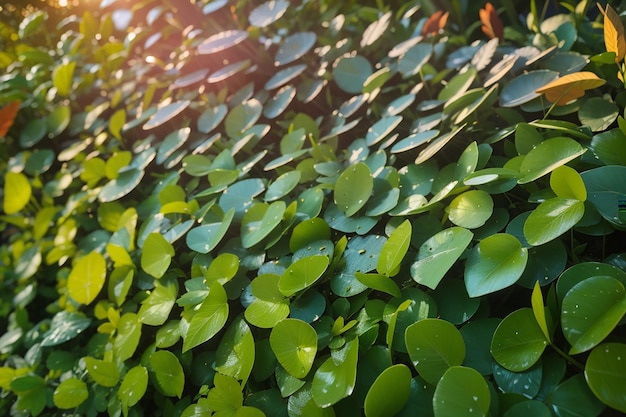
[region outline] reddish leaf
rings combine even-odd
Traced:
[[[16,100],[8,104],[0,110],[0,137],[4,137],[12,125],[18,112],[20,105],[20,101]]]
[[[487,2],[484,9],[479,9],[479,16],[482,23],[482,31],[491,39],[496,38],[503,39],[503,26],[502,22],[498,16],[496,11],[491,3]]]
[[[424,36],[437,34],[440,30],[444,28],[448,18],[449,12],[437,11],[427,19],[422,29],[422,35]]]

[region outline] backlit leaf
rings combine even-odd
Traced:
[[[296,319],[285,319],[275,325],[270,334],[269,340],[271,348],[279,362],[290,374],[297,378],[304,378],[309,372],[313,364],[317,351],[317,335],[314,329],[310,325],[303,321]]]
[[[82,304],[90,304],[99,294],[105,282],[106,276],[106,262],[103,256],[99,253],[94,251],[83,257],[74,265],[69,275],[67,284],[70,296],[76,301]]]
[[[20,106],[20,101],[16,100],[4,106],[0,111],[0,137],[4,137],[12,125],[19,110]]]
[[[160,233],[153,232],[145,239],[141,254],[141,266],[144,271],[156,278],[161,278],[165,273],[171,263],[171,259],[175,254],[174,248],[172,246]]]
[[[563,105],[584,95],[585,91],[596,88],[605,84],[605,80],[599,78],[595,73],[588,71],[581,71],[563,76],[537,89],[536,92],[540,94],[545,94],[547,100],[558,105]]]
[[[618,63],[623,60],[626,53],[626,42],[623,23],[620,16],[608,3],[605,10],[602,10],[599,3],[598,6],[604,17],[603,21],[604,31],[604,41],[607,52],[611,52],[615,53],[615,63]]]
[[[86,383],[74,377],[63,380],[56,388],[53,395],[53,401],[55,406],[61,409],[69,409],[78,407],[81,404],[88,398],[89,394]]]
[[[15,214],[22,210],[28,203],[31,197],[32,188],[28,179],[24,174],[10,171],[5,174],[5,178],[3,202],[3,209],[6,214]]]
[[[434,13],[427,19],[422,28],[422,36],[435,35],[441,30],[445,27],[450,12],[445,12],[441,10],[438,10]]]
[[[185,377],[183,369],[177,357],[171,352],[167,350],[158,350],[150,355],[150,363],[152,372],[154,372],[158,386],[166,396],[177,396],[179,399],[182,395],[185,383]]]
[[[496,38],[503,39],[504,37],[503,25],[495,9],[491,3],[487,2],[484,8],[479,10],[479,17],[482,24],[481,28],[483,32],[491,39]]]
[[[182,350],[185,352],[209,340],[219,332],[226,323],[228,316],[229,308],[227,300],[227,295],[221,284],[217,281],[212,284],[208,295],[195,312],[189,324],[189,327],[185,336]]]

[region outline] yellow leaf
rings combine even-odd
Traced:
[[[536,90],[536,93],[541,94],[545,93],[547,100],[558,105],[563,105],[571,101],[583,96],[585,91],[591,89],[604,85],[606,81],[600,78],[592,72],[586,71],[579,72],[566,75],[555,80]]]
[[[604,16],[604,39],[607,52],[615,52],[615,62],[617,63],[623,60],[626,53],[626,40],[624,36],[624,27],[620,18],[616,11],[607,4],[605,11],[599,4],[597,4]]]

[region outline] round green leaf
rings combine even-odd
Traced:
[[[252,371],[255,360],[255,345],[252,333],[246,322],[239,316],[228,329],[224,335],[217,349],[215,361],[215,367],[216,371],[222,374],[230,376],[238,380],[242,380],[244,385]]]
[[[541,360],[527,370],[519,372],[514,372],[502,367],[497,363],[493,363],[493,377],[500,391],[507,393],[516,393],[524,396],[528,398],[534,398],[539,391],[542,380],[543,369]]]
[[[626,414],[626,396],[624,396],[624,388],[626,385],[626,345],[622,343],[607,343],[598,346],[593,349],[590,354],[585,365],[585,376],[590,389],[600,401],[609,406]]]
[[[241,240],[243,248],[250,248],[258,243],[266,237],[280,224],[286,209],[286,205],[284,201],[276,201],[270,204],[264,203],[258,203],[252,206],[245,214],[242,220],[241,227]]]
[[[620,178],[626,178],[626,166],[604,166],[587,171],[581,174],[587,190],[589,200],[595,207],[605,220],[614,225],[618,225],[622,228],[626,226],[626,221],[620,218],[618,211],[619,209],[619,202],[626,199],[626,181],[621,181]]]
[[[289,304],[289,300],[283,296],[278,287],[280,276],[273,274],[263,274],[256,277],[251,283],[251,290],[255,299],[246,309],[244,313],[246,319],[252,324],[258,327],[265,328],[271,328],[288,316],[290,311]]]
[[[21,148],[30,148],[32,147],[41,141],[47,132],[47,123],[46,119],[31,119],[25,123],[19,133],[19,140]]]
[[[542,402],[537,400],[526,400],[515,404],[508,409],[503,415],[503,417],[525,417],[529,416],[538,417],[551,417],[552,414],[548,406]]]
[[[170,243],[158,232],[153,232],[148,235],[143,244],[141,255],[141,266],[144,271],[156,278],[161,278],[170,266],[171,260],[175,253],[174,249]]]
[[[269,202],[280,199],[292,191],[296,186],[300,180],[301,176],[301,172],[296,170],[292,170],[285,173],[278,177],[274,182],[269,185],[265,194],[265,201]]]
[[[604,410],[605,406],[598,400],[590,389],[582,373],[579,373],[559,384],[554,391],[545,398],[544,402],[550,406],[554,414],[565,417],[578,417],[576,416],[595,417],[601,415]]]
[[[143,130],[149,130],[158,127],[174,118],[189,106],[190,102],[189,100],[183,100],[177,101],[167,104],[159,108],[155,114],[151,116],[149,120],[143,125]]]
[[[453,366],[446,371],[437,385],[435,391],[433,398],[434,415],[437,417],[454,417],[474,415],[485,416],[489,414],[489,409],[491,400],[491,396],[488,385],[482,376],[475,369],[459,366]]]
[[[197,252],[205,254],[213,250],[219,243],[225,235],[234,217],[235,209],[232,208],[226,212],[221,220],[211,223],[207,223],[192,229],[186,234],[186,243],[189,248]]]
[[[348,56],[340,58],[335,64],[333,70],[333,77],[340,89],[347,93],[356,94],[360,93],[362,91],[364,83],[373,72],[372,66],[366,58],[360,55],[353,56]]]
[[[626,136],[621,129],[612,129],[594,135],[591,144],[591,148],[598,158],[607,165],[626,165],[626,151],[622,145],[626,138]]]
[[[405,53],[403,53],[398,60],[398,71],[406,78],[413,76],[419,73],[422,68],[429,60],[433,53],[433,47],[428,41],[411,46]]]
[[[433,298],[425,292],[415,287],[406,287],[401,292],[401,297],[392,299],[384,308],[384,315],[385,319],[388,323],[387,338],[387,342],[389,349],[393,345],[393,350],[401,352],[407,352],[406,337],[406,329],[415,323],[424,319],[437,316],[437,306]]]
[[[449,367],[461,365],[465,357],[465,345],[462,335],[454,325],[444,320],[433,318],[427,318],[413,324],[406,329],[405,340],[407,351],[412,362],[421,377],[431,384],[436,384]]]
[[[574,198],[584,202],[587,198],[587,194],[585,186],[581,176],[576,170],[568,166],[564,165],[553,170],[550,176],[550,186],[556,195],[557,197],[568,198]]]
[[[198,46],[198,54],[213,54],[232,47],[242,42],[248,38],[248,32],[243,30],[227,30],[215,34],[206,39],[200,44]]]
[[[521,184],[532,182],[546,174],[585,153],[586,149],[580,145],[577,141],[567,137],[555,137],[543,141],[528,152],[522,161],[520,168],[520,173],[521,177],[517,182]]]
[[[85,363],[85,368],[93,380],[98,384],[105,387],[112,387],[116,386],[120,379],[119,371],[115,363],[97,359],[88,356],[83,359]]]
[[[28,179],[24,174],[10,171],[5,174],[4,182],[3,209],[6,214],[14,214],[19,212],[26,206],[30,199],[32,192],[32,188]]]
[[[68,283],[67,283],[69,294],[74,300],[82,304],[90,304],[97,297],[105,282],[106,276],[106,262],[103,256],[99,253],[94,251],[79,259],[73,267],[68,278]]]
[[[411,275],[415,281],[432,289],[435,289],[443,277],[459,258],[471,241],[473,237],[473,233],[464,228],[458,227],[452,227],[439,232],[427,240],[420,248],[418,254],[418,260],[412,264],[410,271]]]
[[[48,136],[52,138],[59,136],[67,127],[69,125],[71,118],[71,109],[67,106],[58,106],[47,116],[46,123],[46,127],[48,132]]]
[[[150,355],[150,364],[152,372],[154,372],[158,386],[164,395],[181,397],[184,387],[185,381],[185,377],[183,369],[177,357],[171,352],[167,350],[158,350]]]
[[[126,374],[117,392],[117,395],[122,404],[123,408],[127,409],[138,403],[145,394],[148,384],[148,373],[145,367],[138,365],[129,370]]]
[[[595,276],[581,281],[568,291],[563,300],[561,311],[561,323],[564,335],[571,345],[570,354],[577,354],[589,350],[598,344],[611,333],[626,313],[626,291],[623,284],[615,278],[604,276]]]
[[[330,226],[322,219],[317,217],[302,222],[293,228],[289,243],[289,249],[293,253],[311,243],[324,240],[329,240],[331,236]]]
[[[387,137],[401,122],[403,118],[400,116],[390,116],[382,118],[368,128],[366,135],[366,140],[367,146],[372,146],[378,143]]]
[[[293,318],[299,319],[308,323],[313,323],[321,317],[326,307],[326,298],[318,291],[314,290],[310,290],[305,293],[293,301],[290,307],[290,316]]]
[[[261,115],[263,106],[257,99],[251,99],[239,105],[230,110],[224,121],[224,126],[228,135],[232,138],[238,137],[242,133],[250,128],[254,125]]]
[[[310,371],[317,352],[317,335],[314,329],[309,324],[297,319],[285,319],[275,325],[270,334],[269,340],[271,348],[279,362],[287,372],[297,378],[304,378]]]
[[[471,190],[459,195],[452,200],[447,208],[448,216],[451,222],[458,226],[470,229],[477,228],[485,224],[493,212],[493,201],[490,195],[484,191],[480,190]]]
[[[155,326],[161,326],[166,322],[175,303],[178,293],[178,287],[173,281],[168,280],[166,283],[157,282],[154,289],[150,293],[142,302],[138,314],[141,321],[145,324]]]
[[[592,97],[584,101],[578,113],[579,118],[582,124],[589,126],[593,132],[603,131],[610,127],[619,114],[619,108],[615,103],[602,97]]]
[[[229,308],[227,296],[226,292],[220,283],[215,281],[211,286],[207,296],[194,313],[184,338],[182,351],[185,352],[209,340],[219,332],[226,323],[228,318]]]
[[[316,371],[312,383],[312,393],[314,403],[319,407],[325,408],[331,406],[352,393],[356,383],[358,355],[359,351],[358,344],[359,339],[357,338],[346,342],[342,348],[324,361]]]
[[[224,119],[228,112],[228,107],[224,104],[219,104],[218,106],[212,107],[207,108],[198,118],[197,126],[199,131],[206,134],[210,132],[218,126]]]
[[[89,394],[86,383],[74,377],[66,379],[58,385],[53,394],[53,401],[55,406],[61,409],[69,409],[78,407],[81,404],[88,398]]]
[[[295,61],[308,52],[315,44],[317,37],[315,33],[311,32],[298,32],[284,39],[277,52],[276,52],[274,65],[277,66],[285,65]]]
[[[559,73],[554,71],[546,70],[536,70],[520,75],[505,85],[500,94],[500,105],[503,107],[514,107],[526,103],[539,96],[536,90],[559,77]]]
[[[606,276],[614,278],[618,280],[626,287],[626,272],[611,264],[599,262],[581,262],[583,263],[578,263],[565,270],[560,276],[557,282],[556,291],[559,304],[561,304],[567,292],[573,288],[577,284],[588,278],[595,276]]]
[[[496,329],[491,344],[491,352],[495,360],[506,369],[515,372],[521,372],[528,369],[538,361],[548,343],[541,329],[535,319],[534,314],[531,308],[523,308],[513,312],[503,319]]]
[[[115,179],[113,179],[103,186],[98,196],[99,202],[111,202],[119,199],[130,193],[132,191],[138,186],[143,178],[145,173],[142,169],[132,168],[128,168],[119,172],[119,173]]]
[[[550,242],[569,230],[581,219],[584,213],[584,202],[577,199],[557,197],[542,202],[535,210],[534,209],[524,223],[523,231],[528,243],[534,246],[538,246]]]
[[[504,233],[498,233],[490,236],[480,241],[473,249],[467,261],[464,275],[466,288],[470,297],[477,297],[495,292],[512,285],[520,278],[526,266],[528,258],[528,252],[514,236]]]
[[[372,174],[368,166],[365,163],[361,162],[353,166],[349,167],[342,172],[336,182],[334,192],[334,201],[338,208],[348,217],[353,215],[366,204],[372,193],[373,189],[373,181]]]
[[[234,220],[241,220],[245,212],[253,205],[255,197],[261,194],[265,190],[265,186],[262,180],[258,178],[248,178],[228,186],[227,190],[223,192],[219,200],[219,204],[224,212],[234,208],[235,212]]]
[[[279,288],[281,293],[287,297],[291,296],[304,289],[309,287],[321,277],[329,266],[330,261],[328,257],[323,255],[315,255],[299,259],[289,266],[282,275],[279,281]]]
[[[467,322],[476,312],[479,308],[480,302],[480,298],[470,298],[462,280],[458,279],[443,280],[432,294],[438,308],[438,316],[443,319],[457,325]]]
[[[163,163],[188,140],[192,128],[186,127],[175,130],[167,135],[160,144],[158,148],[157,153],[156,161],[159,165]]]
[[[385,369],[376,379],[371,386],[367,393],[364,404],[365,417],[383,417],[396,415],[404,406],[408,400],[410,395],[411,373],[408,367],[402,364],[398,364]]]
[[[273,97],[268,100],[264,107],[263,114],[266,118],[270,119],[274,119],[279,116],[288,108],[292,101],[295,97],[297,92],[295,87],[289,85],[285,85],[277,91]]]
[[[36,176],[48,171],[54,162],[56,155],[52,150],[48,149],[35,149],[32,153],[28,158],[25,165],[24,170],[25,173],[34,176]]]

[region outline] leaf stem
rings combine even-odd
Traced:
[[[577,368],[581,371],[584,371],[585,369],[584,365],[580,362],[576,360],[559,348],[559,347],[552,343],[550,343],[551,347],[562,357],[568,362]]]

